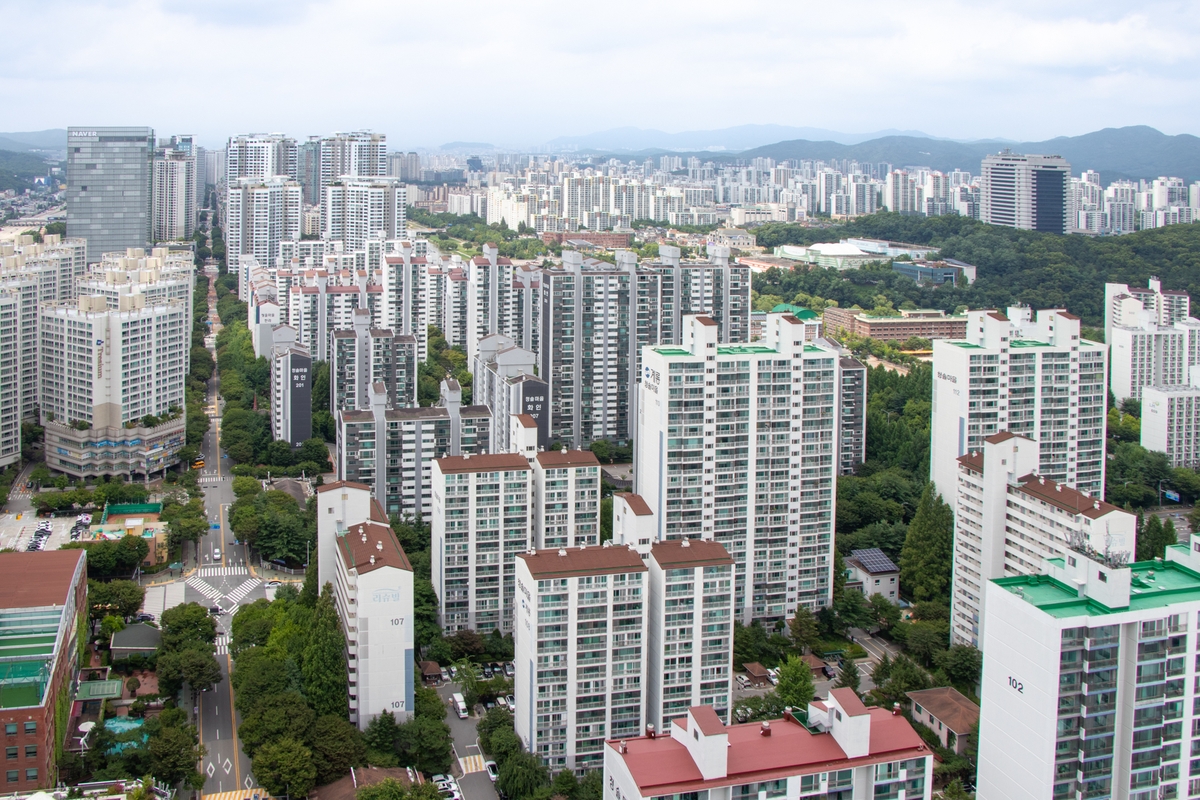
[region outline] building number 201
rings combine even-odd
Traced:
[[[1009,687],[1016,689],[1019,693],[1023,693],[1023,683],[1014,678],[1010,676],[1008,679]]]

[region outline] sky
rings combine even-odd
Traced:
[[[194,132],[205,146],[220,146],[231,133],[281,131],[299,137],[361,128],[385,132],[391,149],[433,147],[448,141],[488,142],[511,147],[534,147],[555,138],[629,125],[675,132],[756,123],[819,127],[852,133],[897,128],[957,139],[996,138],[1031,141],[1133,124],[1148,124],[1169,134],[1200,133],[1200,9],[1196,2],[1035,1],[877,0],[819,3],[808,0],[610,0],[606,2],[341,0],[0,0],[7,44],[0,52],[0,130],[28,131],[73,125],[150,124],[160,136]]]

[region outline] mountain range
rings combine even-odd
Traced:
[[[921,138],[933,138],[920,131],[890,129],[860,134],[844,133],[822,128],[789,126],[769,124],[749,124],[716,130],[702,130],[673,133],[634,127],[620,127],[580,136],[560,136],[544,144],[544,148],[552,152],[602,150],[608,152],[632,152],[654,149],[673,151],[741,151],[787,140],[799,139],[834,142],[845,145],[853,145],[887,136],[903,136]]]
[[[66,152],[67,142],[67,129],[50,129],[41,131],[0,133],[0,150],[15,152],[61,153]]]

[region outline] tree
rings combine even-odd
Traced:
[[[929,688],[930,683],[929,678],[923,669],[910,659],[903,655],[899,655],[892,662],[887,681],[881,685],[877,683],[874,693],[886,703],[907,702],[907,692]]]
[[[921,495],[916,512],[910,525],[901,554],[901,583],[915,600],[926,600],[943,599],[948,597],[949,579],[951,572],[953,532],[953,512],[929,483]]]
[[[587,771],[583,778],[579,781],[579,785],[573,800],[601,800],[604,782],[602,770],[596,769]]]
[[[974,796],[965,790],[961,779],[955,778],[944,789],[942,795],[943,800],[971,800]]]
[[[137,692],[140,688],[141,684],[140,680],[136,677],[131,677],[126,681],[125,686],[126,690],[131,694],[129,695],[136,697]]]
[[[238,729],[238,734],[246,754],[252,758],[260,747],[287,737],[299,731],[308,731],[314,724],[316,716],[301,694],[293,690],[263,698],[252,713],[246,715]]]
[[[561,770],[552,780],[549,788],[551,797],[560,797],[570,799],[574,797],[579,788],[579,783],[572,771],[568,770]]]
[[[874,617],[867,600],[860,591],[842,591],[842,595],[835,605],[834,609],[839,629],[843,632],[851,628],[860,628],[864,629],[870,627]]]
[[[445,722],[419,716],[415,716],[397,727],[396,749],[399,754],[401,766],[411,766],[427,774],[445,773],[449,771],[452,761],[452,752],[450,730]]]
[[[327,582],[315,607],[315,612],[302,662],[302,673],[304,677],[305,695],[315,712],[320,715],[346,716],[348,707],[348,680],[343,637],[332,593],[332,585]]]
[[[103,642],[107,644],[111,641],[113,635],[125,628],[125,623],[121,618],[113,615],[109,615],[104,617],[101,621],[100,630],[100,636]]]
[[[1162,548],[1164,530],[1161,519],[1156,514],[1149,514],[1136,538],[1136,561],[1148,561],[1164,555]]]
[[[926,665],[932,665],[935,655],[946,649],[948,636],[948,624],[941,622],[934,622],[917,620],[907,626],[907,635],[905,641],[905,649],[919,662]]]
[[[819,641],[819,632],[816,617],[807,606],[801,605],[796,608],[794,616],[789,622],[789,631],[794,646],[802,653],[806,652]]]
[[[367,751],[366,757],[369,762],[377,766],[395,766],[397,761],[395,749],[398,732],[398,726],[394,716],[388,709],[372,719],[363,735],[363,741]]]
[[[416,686],[414,694],[414,715],[439,721],[443,721],[447,713],[447,707],[436,690],[425,686]]]
[[[261,785],[274,796],[304,797],[315,785],[317,770],[310,750],[294,738],[288,737],[262,746],[252,760],[252,767],[254,775]]]
[[[779,700],[784,706],[802,710],[807,708],[814,695],[814,686],[811,668],[797,656],[791,655],[780,665],[775,692]]]
[[[138,583],[126,580],[116,580],[105,583],[93,580],[88,580],[88,596],[89,614],[92,619],[100,619],[110,613],[125,619],[132,617],[143,604],[145,591]]]
[[[881,658],[875,665],[872,671],[872,681],[877,687],[886,682],[890,676],[892,665],[891,659],[885,651]]]
[[[935,664],[944,672],[951,682],[957,685],[974,688],[978,682],[982,663],[982,655],[977,649],[969,645],[954,645],[947,650],[937,653],[934,657]]]
[[[188,726],[163,725],[147,742],[147,752],[149,759],[149,770],[158,780],[171,786],[175,786],[186,779],[192,787],[202,786],[204,781],[196,769],[196,765],[206,754],[205,748],[199,744],[195,729]]]
[[[222,677],[220,669],[210,649],[197,645],[178,650],[161,650],[157,657],[156,667],[160,690],[166,695],[177,695],[185,682],[191,688],[198,691],[206,691],[219,683]]]
[[[247,476],[240,476],[234,478],[232,482],[232,489],[236,499],[240,499],[244,497],[251,497],[260,493],[263,491],[261,482],[255,478]]]
[[[488,754],[495,755],[491,745],[491,738],[494,733],[501,730],[507,730],[512,731],[514,727],[514,721],[512,713],[507,709],[498,706],[487,711],[477,723],[476,732],[481,748]]]
[[[166,609],[161,616],[162,638],[162,647],[166,650],[179,649],[192,642],[201,642],[211,644],[216,639],[216,623],[205,608],[193,602]]]
[[[329,715],[318,718],[313,727],[309,738],[314,764],[317,769],[317,783],[323,785],[346,775],[353,766],[362,763],[366,753],[365,747],[358,729],[344,718]]]
[[[887,599],[883,594],[874,594],[867,600],[875,619],[876,623],[881,630],[887,631],[899,623],[901,616],[900,608]]]
[[[533,796],[536,791],[548,784],[548,773],[540,758],[526,752],[519,752],[506,759],[500,767],[497,788],[512,800],[524,800]]]
[[[842,669],[836,684],[836,688],[849,688],[858,693],[861,677],[858,665],[853,659],[847,659],[845,665]]]

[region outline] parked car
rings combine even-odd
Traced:
[[[441,671],[441,680],[444,682],[449,682],[451,679],[449,670],[444,667]]]
[[[506,662],[503,666],[504,674],[508,677],[514,677],[515,673],[515,668],[513,662]]]
[[[494,783],[498,780],[498,767],[496,762],[490,760],[486,761],[484,765],[490,780]]]
[[[506,697],[509,708],[515,710],[515,699],[513,695],[509,695]]]
[[[151,622],[155,620],[155,616],[153,614],[142,612],[144,613],[138,613],[135,618],[137,622]]]
[[[277,587],[283,584],[279,579],[274,579],[267,582],[266,585],[269,587]]]
[[[447,669],[449,669],[451,680],[456,680],[458,671],[457,666],[452,665]]]
[[[482,667],[482,675],[485,680],[490,680],[494,675],[493,670],[491,664],[484,664]]]
[[[501,708],[509,708],[507,700],[504,696],[498,696],[496,699],[496,704]]]
[[[836,672],[829,665],[825,665],[822,669],[823,673],[827,679],[832,679],[836,677]]]
[[[433,783],[437,784],[446,782],[452,779],[447,775],[441,773],[432,775],[430,779]]]

